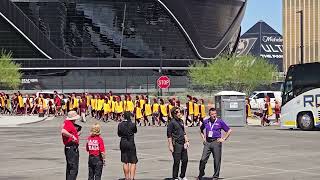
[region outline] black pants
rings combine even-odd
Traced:
[[[177,142],[174,146],[174,152],[172,153],[174,161],[173,168],[172,176],[174,180],[175,179],[178,178],[179,169],[180,165],[180,161],[182,162],[181,169],[180,177],[183,178],[185,177],[188,161],[188,154],[186,149],[185,149],[183,144],[178,144]]]
[[[74,145],[72,146],[65,146],[65,153],[67,165],[66,170],[66,180],[76,180],[78,174],[79,162],[79,153],[78,146]]]
[[[205,174],[205,167],[207,162],[209,158],[211,153],[213,154],[214,162],[214,173],[213,177],[217,178],[219,177],[221,162],[222,145],[223,144],[216,141],[212,141],[214,142],[205,142],[204,144],[203,153],[200,161],[199,168],[199,177],[203,177]]]
[[[102,159],[98,156],[94,156],[90,155],[89,158],[88,162],[89,172],[88,180],[101,180],[102,171],[103,167],[103,163]]]

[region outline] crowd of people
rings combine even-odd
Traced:
[[[261,125],[262,127],[266,126],[270,126],[270,117],[274,115],[275,115],[275,125],[279,125],[280,122],[281,106],[280,102],[276,99],[275,100],[275,104],[273,109],[271,105],[271,101],[270,97],[266,96],[265,98],[264,96],[264,103],[260,104],[259,105],[259,110],[253,113],[251,111],[251,107],[250,102],[248,98],[246,100],[246,119],[248,119],[248,117],[252,117],[254,115],[260,118],[261,120]]]
[[[120,95],[115,95],[111,92],[103,94],[88,94],[90,93],[79,94],[73,93],[67,96],[60,94],[55,91],[52,99],[49,97],[44,97],[44,95],[40,93],[38,97],[35,95],[30,96],[26,94],[24,98],[20,92],[14,94],[10,99],[8,95],[3,93],[0,95],[1,101],[1,110],[2,114],[32,115],[34,114],[43,113],[47,115],[62,116],[71,111],[75,111],[82,116],[82,122],[86,122],[86,117],[88,116],[104,122],[111,120],[119,121],[122,114],[127,111],[133,113],[135,121],[138,125],[151,126],[156,126],[167,125],[172,118],[171,110],[173,107],[177,107],[181,109],[185,117],[185,124],[189,126],[199,126],[200,124],[206,116],[204,99],[198,99],[195,97],[187,96],[187,102],[185,105],[181,105],[181,101],[174,97],[166,99],[160,98],[150,98],[146,95],[136,95],[134,99],[130,94]]]

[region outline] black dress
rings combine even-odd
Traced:
[[[118,126],[118,136],[121,137],[120,145],[121,155],[121,162],[125,163],[129,163],[136,164],[138,161],[136,152],[136,148],[134,140],[134,135],[137,131],[137,128],[135,124],[130,121],[126,120],[123,120]]]

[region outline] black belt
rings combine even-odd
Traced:
[[[213,142],[218,140],[218,138],[206,138],[206,141],[210,143],[211,142]]]
[[[64,146],[66,147],[78,147],[79,145],[75,143],[69,143]]]
[[[175,144],[185,145],[184,144],[186,143],[183,141],[176,141]]]
[[[100,155],[96,156],[97,155],[91,155],[93,154],[89,155],[89,157],[100,158]]]

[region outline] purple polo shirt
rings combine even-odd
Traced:
[[[200,128],[200,129],[203,134],[204,128],[206,131],[206,138],[214,139],[219,138],[221,138],[221,129],[223,129],[226,133],[230,129],[222,119],[217,118],[215,122],[213,123],[211,123],[210,118],[205,120],[204,119],[203,123]],[[208,137],[209,133],[209,131],[212,131],[212,137]]]

